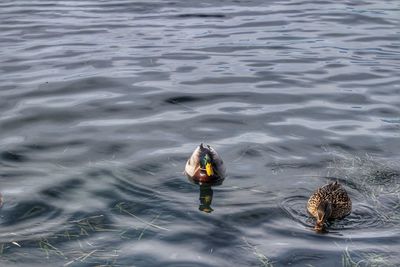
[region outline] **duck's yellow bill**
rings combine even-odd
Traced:
[[[212,176],[214,174],[213,169],[211,163],[207,163],[206,166],[207,177],[208,176]]]

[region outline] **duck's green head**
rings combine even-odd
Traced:
[[[206,170],[207,176],[211,176],[214,175],[213,166],[212,160],[208,153],[205,153],[201,158],[200,163],[200,167],[205,170]]]

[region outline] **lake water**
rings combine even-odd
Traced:
[[[400,1],[310,1],[304,0],[284,1],[178,1],[93,1],[19,1],[3,0],[0,4],[0,188],[4,200],[0,213],[0,266],[357,266],[397,266],[400,262]],[[336,180],[343,184],[353,200],[353,213],[343,220],[332,223],[325,234],[317,234],[305,209],[307,199],[317,187]],[[186,160],[201,141],[214,146],[226,163],[228,177],[222,185],[202,190],[182,175]],[[203,199],[212,197],[211,213],[201,212],[200,191]]]

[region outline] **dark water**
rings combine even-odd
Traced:
[[[0,5],[0,187],[5,202],[0,211],[0,266],[345,266],[394,266],[400,263],[400,154],[400,1],[223,1],[3,1]],[[187,180],[182,173],[186,159],[201,141],[213,145],[226,162],[228,177],[222,185],[213,188],[212,213],[199,212],[199,188]],[[313,220],[306,215],[305,202],[315,188],[333,180],[342,181],[353,200],[353,213],[341,222],[333,222],[327,234],[321,235],[312,232]]]

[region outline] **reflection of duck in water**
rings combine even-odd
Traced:
[[[192,181],[199,184],[208,184],[212,185],[221,184],[225,177],[225,172],[226,170],[223,161],[214,149],[208,145],[206,146],[200,144],[196,149],[188,160],[185,167],[185,173],[189,178]]]
[[[200,195],[199,199],[200,201],[199,210],[207,213],[211,213],[213,210],[211,206],[213,195],[213,191],[210,185],[200,185]]]
[[[213,197],[213,193],[212,186],[221,184],[225,178],[225,172],[226,170],[223,161],[214,149],[208,145],[206,146],[200,144],[196,149],[188,160],[185,167],[185,173],[188,177],[191,182],[195,183],[200,185],[200,195],[199,199],[200,201],[199,210],[210,214],[213,210],[211,207]]]
[[[345,189],[339,184],[335,181],[324,186],[318,189],[309,199],[307,205],[307,209],[310,214],[317,219],[315,227],[315,231],[323,231],[325,222],[331,219],[339,219],[344,217],[350,214],[352,206],[352,203]]]

